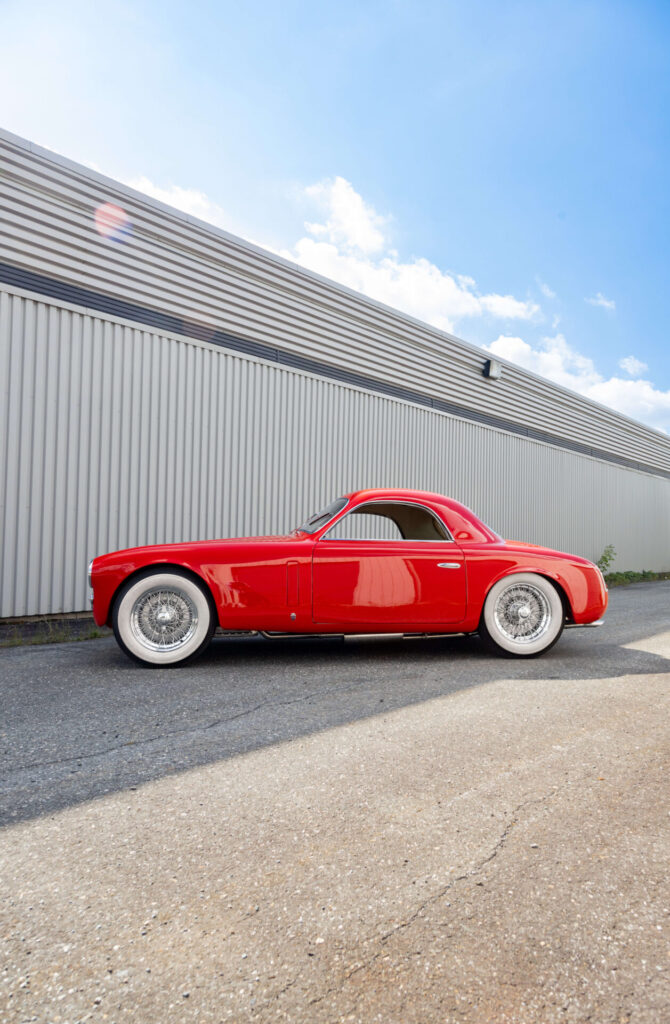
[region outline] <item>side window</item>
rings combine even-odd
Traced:
[[[350,512],[336,523],[325,535],[324,539],[335,540],[393,540],[446,541],[451,539],[442,522],[427,509],[420,505],[397,502],[372,502],[360,506]]]
[[[327,539],[332,540],[402,540],[402,535],[399,528],[395,522],[387,517],[355,510],[336,523],[327,533]]]

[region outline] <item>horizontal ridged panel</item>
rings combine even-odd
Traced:
[[[0,197],[4,226],[0,231],[0,257],[12,263],[223,330],[239,336],[422,392],[429,396],[486,413],[659,468],[670,470],[670,442],[666,437],[512,366],[506,366],[502,380],[492,383],[481,376],[484,353],[438,331],[301,270],[225,234],[193,221],[81,168],[0,133],[0,153],[3,163]],[[99,240],[92,227],[92,210],[105,199],[119,202],[133,218],[133,237],[129,245],[116,245]]]
[[[407,403],[187,339],[136,328],[123,322],[0,290],[0,376],[3,400],[0,409],[0,616],[65,612],[87,608],[85,565],[95,554],[128,546],[222,536],[284,532],[338,494],[362,487],[407,486],[447,493],[469,505],[502,534],[597,558],[607,543],[614,543],[621,568],[670,568],[670,482]]]

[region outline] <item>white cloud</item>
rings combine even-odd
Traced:
[[[338,177],[304,188],[304,196],[322,212],[322,222],[305,222],[307,234],[297,240],[292,248],[279,250],[277,254],[444,330],[452,331],[456,321],[469,317],[489,316],[501,320],[532,320],[540,313],[539,306],[532,301],[495,293],[480,294],[472,277],[445,272],[426,259],[418,258],[403,262],[390,244],[387,233],[390,218],[379,215],[343,177]],[[160,186],[145,176],[124,180],[125,184],[158,200],[224,229],[248,235],[237,227],[226,210],[199,190],[176,185]],[[102,170],[93,163],[88,164],[96,170]]]
[[[487,348],[494,354],[518,364],[538,374],[564,386],[583,393],[603,379],[598,373],[592,360],[571,348],[563,335],[559,333],[553,337],[544,337],[539,348],[534,348],[521,338],[501,335]]]
[[[639,360],[635,357],[631,355],[621,359],[618,365],[621,368],[632,377],[638,377],[643,373],[648,370],[647,364]]]
[[[327,180],[305,188],[305,195],[313,200],[321,207],[327,218],[325,223],[306,223],[305,227],[311,235],[348,250],[356,250],[368,254],[378,253],[386,247],[385,229],[389,220],[381,216],[369,205],[363,199],[344,178],[338,176],[332,180]]]
[[[142,177],[124,181],[126,185],[151,197],[193,216],[224,229],[231,230],[231,220],[224,209],[199,190],[173,185],[165,187],[159,186],[143,175]]]
[[[595,297],[589,297],[585,299],[586,302],[592,305],[601,307],[613,312],[616,308],[615,300],[606,298],[602,293],[598,292]]]
[[[489,294],[479,297],[482,308],[497,318],[506,319],[519,319],[526,320],[530,319],[539,312],[539,307],[531,302],[516,299],[510,295]]]
[[[655,388],[651,382],[643,379],[629,380],[612,377],[593,386],[590,390],[589,397],[670,435],[670,391],[661,391]]]
[[[569,345],[562,333],[555,336],[543,338],[538,347],[534,348],[520,337],[501,335],[487,348],[491,353],[515,363],[553,381],[666,433],[670,433],[670,391],[662,391],[654,387],[652,383],[643,379],[628,380],[616,377],[605,379],[598,371],[592,359],[581,354]],[[635,360],[640,367],[647,367]]]
[[[345,179],[339,177],[304,189],[306,197],[317,203],[322,213],[322,221],[305,223],[307,234],[280,254],[303,266],[445,330],[453,331],[455,322],[464,318],[488,315],[499,319],[531,320],[539,314],[539,306],[532,301],[495,293],[480,294],[473,278],[444,271],[428,260],[419,257],[404,262],[390,245],[387,233],[389,219],[380,216],[353,188]]]
[[[543,295],[548,299],[556,299],[556,293],[549,285],[544,282],[539,278],[536,278],[538,286]]]
[[[541,309],[534,302],[496,293],[480,294],[472,277],[445,272],[427,259],[417,258],[403,262],[390,246],[386,231],[390,220],[377,214],[343,177],[305,188],[307,198],[317,202],[324,214],[323,222],[306,223],[307,235],[300,237],[291,250],[282,250],[279,254],[305,267],[448,331],[453,329],[456,320],[487,315],[504,320],[531,321],[538,318]],[[659,391],[651,382],[638,378],[648,366],[631,355],[618,363],[633,379],[603,378],[592,360],[571,347],[561,333],[542,339],[536,348],[520,337],[502,334],[486,348],[492,353],[670,434],[670,392]],[[235,230],[225,210],[199,190],[173,185],[160,187],[145,176],[124,182],[132,187],[196,217],[229,230]],[[599,294],[588,302],[613,310],[616,304]],[[548,298],[555,293],[538,281],[541,290]],[[560,318],[554,317],[553,326],[555,330]]]

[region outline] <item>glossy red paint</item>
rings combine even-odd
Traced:
[[[337,624],[361,629],[379,625],[423,627],[427,622],[437,626],[461,622],[466,613],[466,580],[464,556],[456,544],[404,541],[401,546],[397,541],[329,541],[323,538],[314,547],[312,582],[312,609],[315,624]],[[448,559],[448,564],[454,566],[447,581],[440,566]]]
[[[131,575],[162,566],[180,567],[202,580],[208,588],[223,629],[306,633],[407,632],[473,632],[477,630],[487,592],[501,577],[522,572],[538,573],[554,581],[564,595],[567,617],[580,625],[600,619],[607,606],[607,592],[600,571],[586,559],[532,545],[501,539],[464,505],[435,493],[396,489],[374,489],[349,494],[344,508],[312,534],[299,530],[284,536],[227,539],[133,548],[96,557],[92,565],[93,609],[96,624],[109,623],[116,593]],[[448,539],[374,541],[330,540],[326,536],[334,524],[360,505],[382,501],[426,508],[448,528]]]

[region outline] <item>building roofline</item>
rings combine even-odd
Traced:
[[[98,171],[0,127],[0,139],[102,185],[110,187],[134,200],[240,247],[266,260],[333,291],[353,298],[362,303],[430,333],[438,340],[442,338],[486,360],[492,357],[491,352],[398,309],[306,268],[268,249],[167,204]],[[568,388],[497,355],[494,359],[524,377],[540,382],[577,401],[643,429],[670,445],[670,436],[664,432]]]

